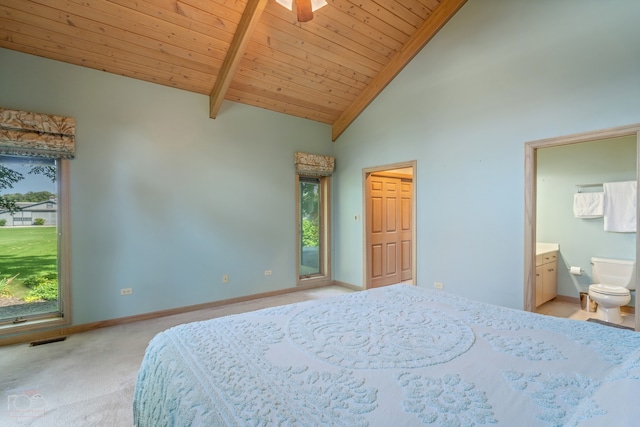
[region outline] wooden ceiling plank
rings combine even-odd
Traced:
[[[331,93],[350,104],[356,97],[364,87],[356,90],[350,85],[339,82],[305,69],[294,67],[287,63],[273,60],[269,57],[259,56],[247,52],[241,62],[240,67],[246,68],[273,75],[282,79],[286,79],[299,84],[325,88],[323,90]]]
[[[370,7],[384,10],[406,23],[407,24],[402,27],[411,31],[410,35],[423,23],[424,19],[405,7],[400,3],[395,0],[373,0]]]
[[[356,5],[365,12],[376,17],[385,23],[391,26],[402,33],[407,37],[410,37],[416,29],[416,27],[408,23],[374,1],[361,1],[355,0],[354,5]]]
[[[209,64],[211,58],[192,51],[188,51],[169,45],[158,45],[152,40],[127,33],[122,30],[106,25],[100,25],[98,29],[95,22],[76,16],[63,15],[60,11],[46,10],[41,7],[24,7],[29,3],[19,0],[4,0],[8,3],[13,1],[21,10],[7,8],[0,12],[0,16],[8,16],[12,19],[26,26],[31,26],[36,29],[45,28],[51,32],[53,37],[58,34],[78,39],[87,42],[95,43],[99,46],[105,46],[129,51],[178,66],[209,74],[215,73],[222,63],[221,59],[216,66]],[[73,25],[68,23],[72,19]],[[133,41],[129,41],[132,37],[134,37]]]
[[[87,52],[108,57],[112,60],[117,59],[130,64],[131,68],[142,66],[151,69],[175,74],[191,80],[197,80],[205,82],[212,80],[210,74],[200,72],[187,69],[177,66],[174,62],[148,57],[138,52],[132,52],[108,46],[103,46],[98,51],[93,43],[80,38],[61,34],[53,34],[48,30],[43,30],[39,28],[31,28],[28,32],[31,37],[45,41],[54,43],[59,46],[63,46],[67,51],[71,48],[75,49],[83,55]],[[26,28],[23,24],[0,17],[0,28],[22,35]]]
[[[337,117],[345,107],[334,104],[325,98],[317,96],[306,96],[309,90],[302,92],[296,92],[295,89],[288,90],[274,91],[270,84],[262,80],[251,75],[247,75],[245,80],[240,78],[234,80],[231,86],[237,89],[244,87],[246,91],[254,93],[261,93],[265,99],[270,99],[282,101],[294,105],[317,111],[322,111]],[[237,73],[241,73],[245,70],[239,69]]]
[[[275,78],[267,74],[247,68],[239,67],[237,71],[237,75],[235,80],[241,80],[254,83],[256,87],[259,87],[269,91],[276,95],[284,93],[291,98],[298,98],[303,99],[305,103],[310,99],[315,99],[314,104],[328,108],[333,108],[337,110],[343,110],[349,106],[348,102],[339,98],[334,95],[319,88],[310,86],[304,86],[291,81],[287,81],[280,78]]]
[[[420,0],[421,3],[425,5],[425,7],[426,7],[433,11],[434,10],[441,4],[442,0]]]
[[[251,52],[266,56],[272,56],[278,59],[293,64],[302,69],[315,70],[313,69],[323,70],[325,76],[330,77],[335,80],[349,84],[352,81],[356,81],[365,86],[371,81],[370,77],[357,72],[338,63],[333,63],[314,56],[307,55],[298,48],[268,37],[269,36],[256,31],[250,44],[251,48]]]
[[[299,31],[298,34],[290,28],[297,28],[292,26],[288,27],[284,26],[285,31],[280,31],[278,27],[261,22],[258,29],[255,31],[268,34],[271,40],[275,39],[294,47],[305,52],[307,56],[316,56],[322,60],[326,60],[335,63],[339,63],[344,67],[354,70],[369,77],[375,76],[388,60],[387,58],[381,59],[381,63],[361,53],[362,51],[357,51],[357,45],[349,42],[349,47],[339,44],[334,44],[319,37],[316,37],[305,31]]]
[[[406,58],[408,50],[404,43],[416,43],[413,34],[421,32],[423,15],[433,19],[434,11],[440,9],[438,0],[338,0],[314,13],[314,19],[307,23],[297,23],[293,14],[272,1],[260,0],[183,0],[0,0],[0,46],[210,96],[210,101],[222,103],[222,99],[234,100],[279,112],[331,124],[333,140],[352,122],[422,46]],[[239,50],[233,34],[241,28],[248,4],[262,1],[262,21],[253,24],[252,37],[246,36]],[[224,85],[217,98],[213,99],[217,84]],[[444,3],[463,0],[443,0]]]
[[[118,28],[146,37],[186,49],[198,51],[202,54],[211,55],[220,50],[225,51],[228,46],[228,42],[192,31],[186,31],[181,27],[169,22],[160,20],[104,0],[53,0],[57,3],[63,2],[65,6],[58,6],[57,9]],[[39,3],[50,7],[52,0],[29,0],[30,2]]]
[[[198,87],[184,87],[175,80],[165,80],[147,75],[136,75],[127,70],[122,69],[111,65],[105,66],[105,64],[79,58],[76,56],[51,51],[30,46],[24,46],[24,44],[15,42],[8,40],[19,40],[13,38],[12,34],[6,33],[0,28],[0,47],[19,51],[28,54],[79,66],[135,79],[178,89],[199,93]]]
[[[321,8],[323,13],[318,13],[314,19],[328,27],[332,23],[343,26],[341,28],[348,28],[371,40],[375,43],[379,43],[390,50],[395,53],[401,49],[402,43],[376,27],[369,25],[366,20],[358,19],[358,14],[354,14],[346,13],[342,10],[335,7],[335,4],[331,4],[330,7]],[[405,41],[408,37],[403,37]]]
[[[413,58],[437,33],[466,2],[466,0],[443,0],[440,4],[402,49],[373,80],[369,86],[363,91],[359,97],[332,125],[332,138],[334,142],[359,115]]]
[[[302,69],[323,69],[325,74],[338,81],[348,83],[355,80],[365,87],[369,84],[371,78],[346,67],[340,64],[331,62],[311,55],[306,55],[304,51],[275,39],[272,39],[256,31],[253,39],[251,43],[251,52],[255,52],[260,55],[269,56],[272,51],[279,59],[283,58],[283,54],[292,59],[292,63]]]
[[[299,106],[293,105],[286,102],[262,97],[261,95],[237,89],[231,86],[228,91],[227,100],[233,101],[289,115],[320,122],[330,124],[335,120],[335,116],[327,114],[321,111],[313,110]]]
[[[271,27],[285,29],[287,33],[298,38],[306,43],[313,43],[321,48],[329,49],[339,52],[345,49],[353,52],[353,55],[363,56],[368,60],[384,65],[389,59],[389,57],[357,42],[339,32],[329,31],[324,27],[317,24],[319,16],[301,26],[295,25],[286,25],[286,21],[282,20],[282,15],[272,14],[268,10],[262,16],[261,23]],[[279,8],[287,11],[285,8]]]
[[[378,17],[375,13],[371,13],[363,9],[359,4],[353,3],[349,1],[332,2],[331,7],[336,9],[336,10],[348,15],[368,26],[389,37],[403,45],[411,36]],[[322,12],[326,7],[319,10],[318,12]]]
[[[409,10],[418,16],[424,21],[432,12],[433,7],[429,7],[422,2],[418,0],[396,0],[396,2],[400,4],[405,8]],[[436,8],[439,3],[436,1],[435,4]]]
[[[34,55],[94,69],[167,86],[202,94],[207,94],[209,85],[193,80],[176,79],[175,73],[168,73],[158,70],[152,74],[151,69],[136,66],[136,70],[132,70],[127,62],[123,63],[120,59],[111,58],[109,62],[105,63],[102,56],[89,51],[79,51],[74,48],[65,48],[53,42],[44,40],[36,40],[32,37],[0,28],[0,46]]]
[[[344,109],[351,104],[356,98],[356,94],[351,94],[338,88],[333,85],[327,84],[326,80],[319,79],[315,76],[306,77],[302,72],[293,74],[282,72],[276,67],[259,62],[248,61],[244,58],[239,67],[239,69],[249,70],[253,72],[259,73],[268,77],[270,81],[276,81],[294,84],[298,86],[310,88],[316,95],[325,95],[335,97],[339,103],[344,105]]]
[[[331,63],[338,65],[338,68],[348,70],[347,74],[355,72],[370,78],[376,76],[383,67],[383,65],[374,61],[370,61],[365,57],[346,50],[336,46],[325,45],[321,47],[314,43],[306,36],[301,39],[274,27],[268,26],[260,23],[256,31],[256,35],[261,34],[265,36],[262,40],[266,40],[267,45],[271,45],[277,41],[280,50],[284,44],[300,52],[299,57],[303,57],[320,65],[331,67]]]
[[[210,14],[215,10],[215,16],[220,18],[226,20],[237,23],[241,18],[245,3],[237,1],[227,2],[221,2],[209,0],[144,0],[153,6],[167,11],[176,13],[197,21],[197,14],[193,14],[199,11],[206,14]],[[209,21],[202,21],[201,22],[206,23]]]
[[[247,4],[229,49],[220,72],[216,78],[215,83],[210,95],[210,117],[215,118],[224,99],[227,90],[249,42],[258,24],[267,2],[267,0],[248,0]]]
[[[245,2],[236,0],[176,0],[181,6],[185,4],[198,9],[205,11],[217,10],[219,8],[225,8],[230,10],[236,13],[241,16],[245,8]],[[162,0],[165,1],[174,1],[172,0]],[[238,21],[239,23],[239,16]]]
[[[227,44],[233,40],[233,34],[243,14],[219,5],[214,7],[212,2],[210,10],[197,8],[178,0],[155,0],[151,2],[144,0],[108,0],[111,2],[153,18],[177,25],[187,30],[200,33],[221,40],[225,40]],[[214,9],[216,14],[211,14]]]
[[[386,58],[385,63],[401,48],[400,44],[390,39],[385,37],[380,32],[375,36],[380,37],[384,37],[397,47],[391,48],[384,43],[378,41],[369,34],[366,34],[329,17],[327,14],[317,14],[305,27],[318,36],[332,41],[335,34],[338,34],[350,41],[359,49],[362,47],[382,57]],[[358,23],[349,17],[341,13],[339,14],[347,17],[353,23]]]
[[[281,64],[280,67],[293,67],[299,70],[300,73],[311,73],[320,77],[348,88],[343,90],[351,95],[359,94],[361,90],[366,87],[366,82],[343,75],[321,66],[311,63],[305,59],[299,58],[282,51],[276,50],[258,43],[251,41],[245,55],[244,60],[267,61]]]

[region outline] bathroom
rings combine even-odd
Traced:
[[[593,282],[591,257],[636,260],[636,232],[614,232],[604,231],[604,218],[575,218],[573,210],[574,193],[579,192],[603,192],[602,183],[636,180],[636,135],[538,149],[536,169],[537,184],[536,193],[536,242],[557,244],[559,249],[557,256],[557,297],[537,307],[537,311],[541,313],[584,320],[597,317],[595,313],[581,309],[580,292],[586,293]],[[623,325],[632,327],[634,323],[634,311],[635,291],[631,291],[631,302],[622,308]],[[581,270],[581,274],[575,274],[576,266]],[[570,267],[574,267],[574,273],[570,273]]]

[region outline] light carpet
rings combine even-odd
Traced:
[[[132,402],[136,376],[148,342],[159,332],[176,325],[302,301],[327,297],[352,291],[338,286],[301,291],[208,309],[100,329],[70,336],[64,341],[31,347],[28,343],[4,347],[0,347],[0,426],[44,426],[48,427],[65,426],[105,426],[116,427],[133,425]]]

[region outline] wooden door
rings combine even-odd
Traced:
[[[411,179],[401,179],[400,184],[400,211],[399,215],[400,241],[401,246],[400,257],[401,281],[407,281],[412,279],[412,220],[412,206],[413,184]]]
[[[369,287],[378,287],[398,283],[412,278],[411,252],[412,242],[412,220],[411,216],[412,208],[412,184],[409,180],[370,174],[367,179],[367,243],[367,261],[368,275],[370,280]]]

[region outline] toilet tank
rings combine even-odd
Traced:
[[[634,290],[635,288],[636,276],[635,261],[601,258],[597,258],[591,258],[593,279],[594,283],[619,286]]]

